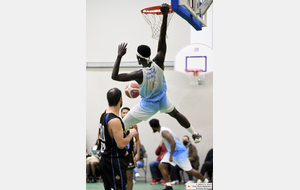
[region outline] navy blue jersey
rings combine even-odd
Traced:
[[[131,152],[132,151],[134,150],[134,143],[133,138],[132,138],[129,143],[125,146],[126,150]],[[130,132],[131,129],[133,129],[132,125],[127,131],[126,136],[128,136]]]
[[[126,150],[125,148],[121,149],[118,148],[114,138],[111,138],[108,131],[107,124],[110,120],[116,118],[120,120],[122,124],[123,134],[125,139],[125,130],[124,125],[121,118],[112,113],[106,113],[106,111],[104,111],[101,116],[100,120],[99,133],[99,140],[100,152],[103,158],[104,157],[109,157],[113,158],[120,157],[124,157],[126,152]]]

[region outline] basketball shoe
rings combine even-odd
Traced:
[[[199,143],[202,139],[202,135],[198,134],[200,133],[196,133],[192,135],[192,137],[195,143]]]
[[[171,185],[179,185],[179,180],[175,180],[171,182]]]
[[[152,185],[157,184],[158,184],[160,180],[154,179],[153,178],[150,184]]]
[[[204,181],[202,181],[199,179],[198,178],[197,183],[209,183],[209,181],[206,177]]]
[[[137,173],[135,175],[136,178],[140,177],[140,175],[141,174]]]
[[[186,182],[185,185],[187,185],[195,182],[192,180],[190,180]]]
[[[166,186],[166,188],[162,190],[173,190],[172,186]]]

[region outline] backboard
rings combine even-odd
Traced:
[[[212,4],[213,0],[171,0],[171,7],[174,12],[175,12],[189,23],[190,23],[190,25],[194,27],[196,31],[202,30],[202,27],[206,27],[207,25],[207,17],[206,13],[211,4]]]
[[[179,51],[175,57],[174,66],[174,70],[179,72],[184,73],[189,77],[191,83],[199,84],[199,80],[202,80],[203,85],[204,75],[209,72],[213,72],[213,49],[203,44],[190,44]],[[196,71],[201,70],[201,72],[194,73],[195,69]]]

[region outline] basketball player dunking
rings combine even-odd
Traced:
[[[142,99],[139,104],[135,105],[126,115],[123,120],[126,131],[131,126],[140,122],[145,121],[158,112],[166,113],[177,120],[181,126],[187,129],[196,143],[201,141],[202,137],[191,125],[185,116],[179,112],[168,98],[166,94],[167,88],[166,82],[164,76],[164,62],[166,51],[166,40],[167,20],[169,9],[169,4],[162,4],[160,9],[163,15],[163,17],[158,44],[157,54],[153,60],[150,60],[151,50],[148,46],[144,45],[137,46],[137,57],[138,63],[142,65],[144,68],[128,73],[123,73],[119,74],[119,68],[121,59],[126,53],[127,47],[126,49],[127,43],[120,44],[118,48],[118,54],[112,73],[112,79],[118,81],[128,81],[135,80],[138,84],[140,89],[139,93]]]

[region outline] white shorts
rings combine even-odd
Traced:
[[[178,165],[181,169],[185,171],[189,171],[192,170],[192,167],[190,162],[188,158],[187,152],[179,154],[175,156],[174,155],[173,153],[173,162],[169,162],[170,154],[168,151],[164,156],[162,160],[160,161],[163,163],[168,163],[174,166]]]
[[[141,100],[139,104],[135,105],[125,116],[123,119],[123,120],[126,130],[133,125],[134,125],[142,121],[146,121],[147,120],[159,111],[162,113],[169,113],[173,111],[174,110],[174,106],[172,102],[170,101],[166,95],[159,101],[157,102],[148,102]]]

